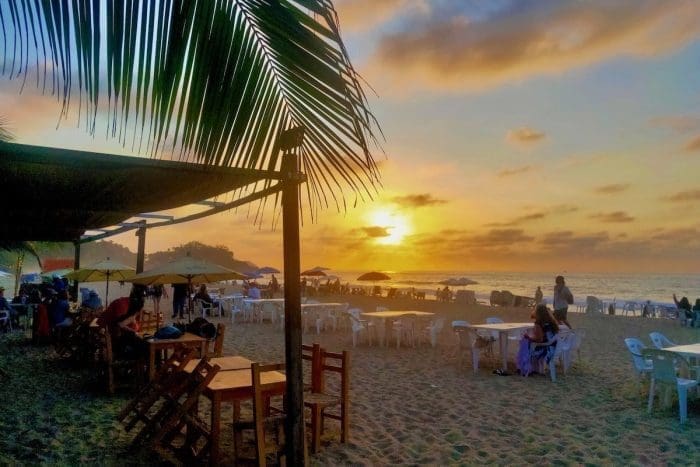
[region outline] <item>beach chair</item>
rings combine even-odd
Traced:
[[[663,333],[657,332],[650,332],[649,336],[655,348],[663,350],[666,347],[671,347],[677,345],[662,334]]]
[[[349,439],[349,404],[349,382],[350,378],[349,369],[349,352],[334,353],[320,349],[320,353],[317,366],[318,376],[313,378],[315,384],[310,393],[304,394],[304,406],[310,410],[310,419],[309,423],[312,435],[311,450],[315,454],[320,448],[320,440],[324,429],[325,419],[339,420],[340,424],[340,443],[346,443]],[[338,375],[339,380],[332,386],[338,389],[334,391],[329,390],[326,385],[326,376]],[[337,411],[331,412],[336,407]]]
[[[99,334],[101,359],[100,364],[100,373],[104,376],[107,390],[110,394],[114,394],[117,388],[137,388],[144,382],[144,362],[140,359],[132,359],[120,358],[115,355],[110,331],[105,328],[101,328],[98,332]]]
[[[638,377],[651,374],[653,370],[653,364],[651,360],[643,356],[643,351],[647,348],[639,339],[633,338],[625,338],[624,340],[627,347],[632,356],[633,366]]]
[[[367,321],[360,318],[362,310],[358,308],[350,308],[347,312],[351,320],[352,325],[351,326],[353,347],[356,347],[360,341],[363,333],[365,334],[368,341],[371,345],[371,341],[369,338],[369,324]]]
[[[653,370],[651,374],[651,381],[649,391],[648,405],[647,409],[650,414],[652,410],[656,385],[661,384],[672,387],[675,386],[678,394],[680,423],[682,424],[686,421],[687,415],[687,397],[688,389],[698,386],[698,381],[677,376],[677,372],[683,375],[688,375],[689,367],[687,360],[679,354],[663,350],[655,349],[643,349],[643,358],[650,360],[652,363]]]
[[[282,372],[286,369],[283,363],[261,365],[257,363],[252,363],[251,368],[253,395],[253,410],[252,419],[235,419],[233,424],[234,436],[234,448],[237,461],[245,459],[255,461],[259,467],[266,465],[266,457],[271,447],[276,456],[278,464],[283,465],[279,462],[284,452],[283,436],[285,415],[283,396],[270,396],[270,392],[277,383],[263,383],[263,374],[271,372]],[[244,431],[252,431],[255,457],[253,459],[244,457],[241,450]],[[267,443],[269,432],[275,436],[273,444]]]

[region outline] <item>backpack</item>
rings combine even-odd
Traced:
[[[176,339],[182,336],[182,331],[176,327],[171,325],[169,325],[161,328],[155,333],[154,337],[157,339]]]
[[[217,332],[216,326],[202,317],[197,317],[199,318],[194,319],[191,323],[187,325],[187,331],[207,339],[212,340],[216,338]]]

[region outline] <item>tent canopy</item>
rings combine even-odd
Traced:
[[[0,223],[0,239],[9,240],[77,241],[85,231],[117,225],[140,214],[161,211],[203,201],[218,195],[242,188],[253,183],[279,178],[279,172],[224,167],[87,152],[0,142],[0,170],[4,192],[14,201],[5,204],[3,215],[9,222]]]

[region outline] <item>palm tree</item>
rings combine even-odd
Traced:
[[[108,116],[107,134],[135,150],[157,156],[217,165],[264,169],[280,169],[278,137],[283,130],[301,126],[306,130],[300,150],[301,169],[310,179],[304,194],[313,217],[316,209],[332,205],[344,210],[348,187],[355,199],[373,195],[379,184],[377,167],[370,150],[380,129],[368,108],[366,97],[340,36],[337,15],[330,0],[165,0],[160,2],[124,0],[75,0],[71,2],[40,2],[33,0],[12,0],[0,3],[0,38],[3,44],[1,74],[33,84],[61,99],[65,116],[70,106],[78,106],[81,121],[91,134],[95,134],[98,111]]]

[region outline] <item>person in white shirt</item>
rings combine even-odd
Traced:
[[[553,314],[556,320],[564,323],[571,329],[573,329],[567,319],[568,305],[573,304],[574,300],[571,292],[565,284],[565,280],[563,276],[560,275],[555,278],[555,284],[553,296],[553,307],[554,309]]]

